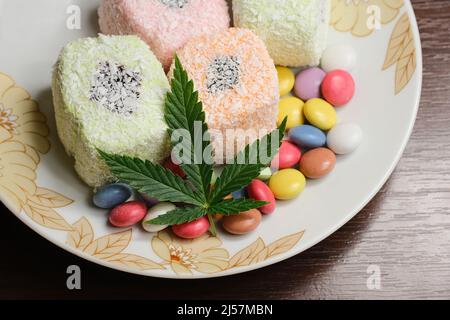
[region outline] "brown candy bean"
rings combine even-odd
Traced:
[[[241,213],[237,215],[225,216],[222,221],[222,225],[224,229],[228,232],[232,234],[241,235],[246,234],[256,229],[259,225],[261,221],[261,212],[257,209],[254,209]]]
[[[326,148],[318,148],[309,151],[305,153],[300,161],[300,171],[307,177],[313,179],[321,178],[331,172],[335,166],[336,158],[335,154],[330,150]]]

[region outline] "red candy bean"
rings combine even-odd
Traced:
[[[248,185],[247,189],[249,197],[255,200],[257,200],[269,202],[270,203],[259,208],[260,211],[264,214],[270,214],[274,212],[276,205],[276,203],[274,195],[268,186],[263,182],[259,180],[254,180]]]
[[[172,230],[178,237],[188,239],[192,239],[197,238],[206,233],[209,229],[210,225],[208,220],[205,216],[190,222],[172,226]]]
[[[110,211],[109,220],[112,225],[116,227],[128,227],[133,225],[141,221],[145,216],[147,212],[147,207],[145,203],[140,201],[131,201],[122,204],[114,208]]]
[[[287,141],[283,141],[279,150],[279,153],[276,155],[271,164],[271,168],[282,169],[290,168],[296,166],[300,160],[301,156],[301,151],[297,146],[292,143]]]
[[[164,164],[163,166],[167,169],[171,171],[176,175],[182,177],[180,178],[185,178],[186,176],[186,174],[179,165],[176,164],[169,158]]]
[[[326,75],[322,83],[322,93],[325,99],[331,104],[337,107],[347,104],[353,97],[355,92],[355,83],[353,77],[347,72],[343,70],[334,70]]]

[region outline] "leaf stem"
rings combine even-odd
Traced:
[[[211,234],[215,237],[217,236],[217,230],[215,224],[215,222],[211,214],[207,214],[210,225],[210,230]]]

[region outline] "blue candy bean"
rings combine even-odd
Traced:
[[[232,195],[233,199],[237,200],[238,199],[244,198],[246,197],[246,193],[245,189],[241,189],[241,190],[236,191],[232,193]]]
[[[316,148],[324,146],[326,143],[326,136],[324,132],[317,128],[313,126],[309,125],[302,125],[297,127],[293,128],[289,131],[289,140],[297,145],[297,146],[305,148]]]
[[[139,193],[139,197],[150,207],[151,207],[159,203],[159,201],[155,198],[149,196],[143,193]]]
[[[132,195],[132,189],[128,186],[124,184],[120,183],[113,183],[115,184],[110,184],[99,188],[93,197],[93,201],[94,205],[100,208],[109,209],[121,204],[127,201]]]

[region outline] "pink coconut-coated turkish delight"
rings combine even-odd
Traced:
[[[135,34],[139,36],[147,43],[166,69],[170,67],[176,50],[182,48],[192,37],[204,34],[214,34],[226,30],[230,24],[228,6],[225,0],[103,0],[98,11],[100,28],[102,33],[110,35]]]

